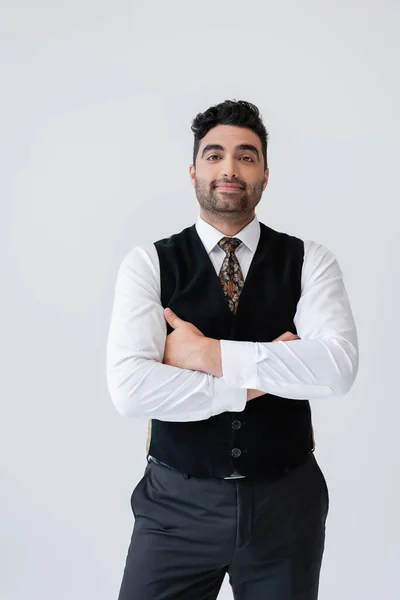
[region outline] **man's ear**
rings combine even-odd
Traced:
[[[264,173],[264,177],[263,192],[267,186],[269,178],[269,168],[267,168]]]
[[[189,168],[189,174],[192,185],[193,187],[195,184],[195,167],[192,163]]]

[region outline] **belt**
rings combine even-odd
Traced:
[[[237,479],[246,478],[246,476],[245,475],[241,475],[235,471],[229,476],[223,478],[226,479]]]
[[[173,470],[177,470],[175,469],[169,465],[160,461],[154,457],[150,455],[148,455],[148,462],[152,461],[156,463],[164,466]],[[246,476],[245,475],[241,475],[235,471],[231,474],[232,475],[222,478],[226,480],[233,479],[239,479],[246,478]]]

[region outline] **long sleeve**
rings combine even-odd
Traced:
[[[108,388],[113,404],[122,415],[157,419],[168,421],[188,421],[203,420],[226,411],[243,411],[247,400],[247,390],[229,386],[223,379],[203,372],[187,370],[163,364],[167,327],[160,299],[160,278],[158,256],[152,244],[149,248],[135,247],[124,257],[118,271],[106,350],[106,375]]]
[[[343,280],[343,274],[336,259],[330,250],[320,244],[306,241],[305,246],[305,254],[302,273],[302,291],[296,310],[294,321],[298,336],[302,339],[285,342],[240,342],[229,340],[221,340],[221,353],[223,377],[228,385],[254,389],[286,398],[297,399],[309,399],[346,394],[350,389],[356,377],[358,369],[358,345],[356,328]]]

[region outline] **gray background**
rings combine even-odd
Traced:
[[[399,423],[398,374],[399,142],[400,126],[399,43],[400,7],[395,0],[236,2],[107,2],[87,0],[19,2],[2,1],[0,24],[1,64],[1,181],[2,355],[1,400],[0,595],[3,600],[109,600],[117,596],[133,522],[128,499],[145,467],[146,421],[120,417],[112,405],[105,382],[105,348],[117,269],[129,248],[178,232],[195,221],[199,207],[187,175],[192,153],[191,118],[211,105],[232,97],[257,103],[270,133],[270,182],[257,211],[258,218],[274,228],[328,245],[340,262],[359,331],[360,367],[357,383],[346,397],[313,401],[318,458],[330,486],[331,501],[320,600],[399,598]],[[226,578],[219,598],[232,598]]]

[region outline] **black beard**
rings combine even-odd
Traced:
[[[228,213],[239,214],[247,214],[252,212],[260,201],[263,191],[263,181],[257,182],[248,192],[248,188],[242,189],[237,193],[234,194],[235,197],[233,201],[228,200],[232,193],[226,193],[226,200],[224,201],[224,194],[217,191],[213,184],[207,183],[195,177],[195,190],[196,196],[200,205],[204,210],[214,214],[224,214]]]

